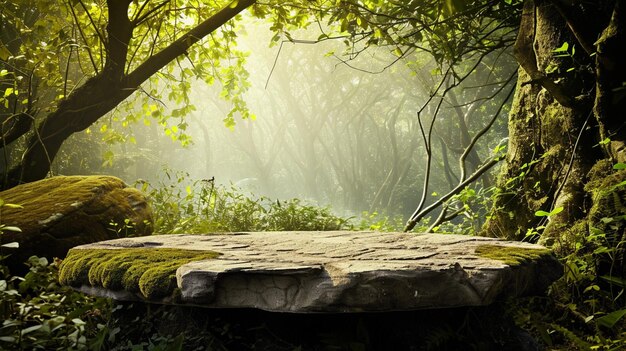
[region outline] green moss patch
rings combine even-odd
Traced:
[[[502,261],[504,263],[508,265],[513,266],[536,260],[545,255],[550,255],[551,251],[547,249],[526,248],[509,246],[491,245],[481,245],[476,248],[475,253],[479,256],[485,258]]]
[[[140,293],[148,299],[154,299],[171,296],[176,288],[176,270],[181,266],[190,262],[217,258],[220,253],[209,251],[190,250],[167,248],[125,248],[123,249],[75,249],[71,250],[61,266],[59,277],[60,283],[72,286],[88,285],[101,287],[111,290],[125,290],[131,292]]]

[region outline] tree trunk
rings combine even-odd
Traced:
[[[623,61],[626,56],[626,42],[624,32],[623,0],[570,5],[560,0],[526,0],[514,53],[520,65],[517,88],[509,118],[509,140],[507,162],[498,179],[498,192],[491,217],[483,229],[486,236],[522,239],[529,233],[541,234],[541,242],[566,247],[578,236],[587,234],[590,225],[596,225],[598,214],[609,215],[606,211],[600,210],[602,199],[598,197],[598,185],[607,188],[616,182],[612,164],[625,160],[624,145],[625,135],[623,113],[626,109],[623,88],[626,77]],[[568,52],[555,50],[568,42]],[[547,217],[538,211],[555,212]]]
[[[9,172],[7,188],[22,183],[30,182],[44,178],[50,170],[50,166],[64,141],[74,133],[85,129],[95,122],[102,116],[111,110],[131,94],[134,90],[116,87],[115,82],[108,80],[105,72],[91,79],[73,93],[64,101],[59,106],[56,111],[47,116],[30,138],[28,142],[28,147],[22,158],[21,163]]]

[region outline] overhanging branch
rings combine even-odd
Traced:
[[[217,13],[195,27],[187,33],[165,48],[156,54],[152,56],[130,73],[126,77],[124,85],[131,89],[135,89],[146,80],[161,69],[177,57],[184,54],[190,47],[221,26],[230,20],[242,11],[255,3],[255,0],[241,0],[232,2]]]

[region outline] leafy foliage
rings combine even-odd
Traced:
[[[303,27],[318,21],[326,24],[318,40],[326,40],[334,38],[343,38],[348,46],[346,52],[347,60],[353,59],[370,46],[378,46],[387,47],[400,58],[416,50],[428,51],[442,65],[455,64],[468,55],[480,56],[504,46],[511,45],[518,22],[521,6],[521,1],[495,1],[481,0],[461,1],[453,0],[443,1],[437,0],[397,2],[374,0],[362,1],[344,0],[342,1],[285,1],[275,4],[269,3],[267,8],[255,7],[255,15],[265,17],[272,15],[276,34],[275,41],[280,41],[283,36],[288,40],[292,39],[291,29]]]
[[[67,287],[60,286],[57,279],[59,262],[48,263],[45,258],[31,257],[28,262],[31,270],[23,277],[11,276],[4,265],[0,262],[1,277],[0,282],[0,316],[3,321],[0,327],[0,348],[22,350],[71,350],[86,349],[104,335],[103,331],[106,320],[106,314],[110,307],[110,302],[102,298],[94,298],[75,291]]]
[[[586,188],[594,193],[594,200],[599,203],[591,210],[588,218],[580,220],[571,228],[564,229],[563,239],[555,245],[564,267],[564,276],[551,287],[548,298],[534,298],[527,302],[515,305],[518,321],[539,335],[548,346],[566,345],[571,348],[601,350],[622,350],[626,345],[626,298],[624,294],[626,288],[624,258],[626,253],[624,233],[626,213],[621,204],[621,197],[624,192],[624,171],[618,166],[590,182]],[[562,206],[549,211],[538,211],[534,214],[540,218],[555,216],[562,212]],[[536,240],[546,227],[542,225],[531,230],[531,235],[526,237]]]
[[[173,184],[160,183],[157,187],[146,182],[140,183],[141,187],[152,199],[155,216],[155,231],[162,233],[200,233],[246,231],[317,230],[333,230],[346,229],[350,227],[347,219],[333,215],[328,207],[319,207],[307,204],[298,199],[293,199],[284,201],[244,194],[233,187],[227,188],[216,186],[213,179],[191,181],[186,174],[180,173],[173,175],[166,171],[166,176]]]

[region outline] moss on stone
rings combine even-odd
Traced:
[[[596,162],[592,167],[588,173],[586,177],[590,180],[585,184],[585,191],[590,192],[597,188],[601,184],[603,179],[609,176],[614,173],[613,166],[614,162],[608,158],[606,159],[602,159]]]
[[[504,263],[511,266],[516,266],[528,262],[536,260],[546,255],[551,255],[551,251],[547,249],[529,248],[510,246],[491,245],[487,244],[478,246],[475,250],[475,253],[479,256],[485,258],[502,261]]]
[[[58,176],[31,183],[23,184],[2,192],[1,195],[5,202],[22,205],[24,209],[3,209],[3,217],[14,219],[24,232],[35,231],[42,227],[48,227],[54,224],[54,219],[69,215],[79,209],[85,207],[89,202],[89,215],[105,213],[113,206],[124,206],[123,211],[125,215],[130,215],[133,211],[127,197],[141,194],[137,189],[127,187],[122,180],[114,177],[104,176]],[[110,220],[114,218],[106,218]]]
[[[62,284],[74,286],[88,285],[105,288],[111,290],[124,290],[136,293],[140,293],[148,299],[154,299],[171,296],[176,288],[176,270],[181,266],[190,262],[217,258],[220,254],[216,252],[167,248],[125,248],[123,249],[75,249],[71,250],[61,266],[59,279]]]
[[[2,220],[5,224],[19,227],[22,232],[5,232],[0,238],[0,243],[18,241],[20,249],[13,253],[5,262],[13,269],[19,270],[23,263],[32,255],[44,256],[50,259],[54,257],[65,257],[69,249],[76,246],[131,235],[147,235],[152,233],[152,212],[145,196],[138,190],[128,186],[120,179],[108,176],[59,176],[17,186],[0,193],[0,197],[7,203],[20,205],[24,208],[2,208]]]

